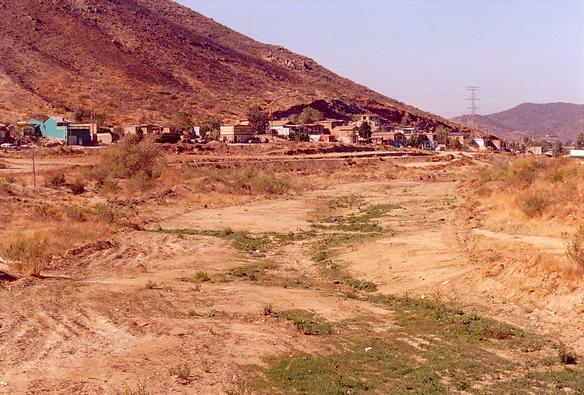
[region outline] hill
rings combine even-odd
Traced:
[[[476,120],[480,129],[491,132],[507,139],[520,139],[525,136],[538,137],[549,135],[557,136],[566,142],[573,140],[577,134],[584,131],[584,104],[556,103],[541,104],[525,103],[505,111],[487,115],[477,115]],[[468,120],[468,116],[461,116],[453,119],[465,124]]]
[[[0,120],[14,121],[31,113],[70,113],[80,108],[105,116],[108,121],[119,123],[169,121],[180,111],[194,115],[199,120],[209,116],[235,118],[243,116],[250,105],[259,104],[281,111],[300,105],[307,105],[316,101],[329,115],[353,109],[380,112],[395,121],[425,126],[451,122],[384,96],[333,73],[312,60],[281,47],[263,44],[223,26],[200,14],[169,0],[0,0],[0,89],[3,93],[0,102]]]

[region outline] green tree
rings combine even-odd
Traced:
[[[360,137],[368,141],[371,137],[372,133],[371,126],[368,121],[365,121],[360,124],[358,132]]]
[[[218,139],[221,123],[218,119],[214,118],[212,118],[203,122],[200,127],[200,131],[201,137],[211,136],[215,139]]]
[[[303,111],[299,116],[297,121],[301,124],[309,124],[318,121],[323,118],[322,117],[322,113],[319,111],[311,107],[306,107]]]
[[[440,125],[435,129],[436,139],[439,144],[448,144],[449,140],[449,135],[451,131],[450,128],[446,127],[447,126]]]
[[[174,125],[184,130],[184,129],[188,129],[192,127],[193,125],[192,116],[189,114],[183,111],[178,111],[173,117],[173,121]]]
[[[552,150],[552,154],[554,157],[558,157],[562,155],[563,155],[563,144],[561,140],[557,140],[553,143]]]
[[[265,111],[259,106],[255,105],[255,106],[250,107],[247,113],[247,117],[251,126],[252,126],[257,133],[265,133],[267,128],[269,124],[269,114]]]
[[[574,148],[577,149],[584,149],[584,133],[579,133],[576,137],[574,141]]]

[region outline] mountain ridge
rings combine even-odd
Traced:
[[[560,102],[552,103],[522,103],[510,109],[488,115],[477,115],[475,119],[479,128],[484,131],[490,131],[504,138],[512,140],[520,140],[527,137],[557,136],[565,142],[573,140],[577,134],[584,132],[584,104],[580,104]],[[465,125],[469,120],[468,115],[464,115],[452,119]]]

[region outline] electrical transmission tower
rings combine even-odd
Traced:
[[[466,108],[469,110],[468,117],[468,121],[467,126],[472,129],[477,129],[476,118],[477,111],[479,108],[478,103],[480,100],[478,97],[479,89],[481,89],[477,86],[467,86],[466,89],[468,96],[465,100],[469,101],[469,106]]]

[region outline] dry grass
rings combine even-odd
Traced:
[[[514,160],[497,160],[490,166],[479,169],[475,175],[473,183],[474,189],[479,197],[494,200],[493,191],[497,191],[496,195],[507,204],[512,201],[515,208],[529,218],[541,217],[546,218],[558,218],[562,219],[573,218],[584,214],[584,185],[581,181],[584,177],[584,167],[581,162],[568,158],[522,158]]]
[[[565,233],[563,235],[564,242],[566,250],[566,254],[569,260],[573,263],[583,268],[584,268],[584,225],[581,225],[573,234]]]

